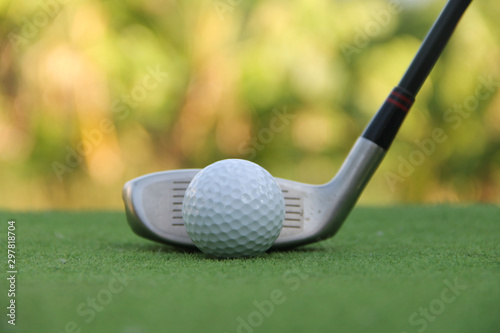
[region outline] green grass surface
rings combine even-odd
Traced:
[[[6,324],[7,280],[1,279],[2,307],[0,332],[109,332],[134,333],[159,332],[471,332],[499,332],[500,325],[500,208],[493,206],[452,207],[448,206],[414,207],[356,208],[338,234],[328,241],[285,252],[272,252],[254,259],[222,260],[210,259],[199,253],[182,252],[137,237],[129,229],[122,212],[54,212],[30,213],[0,212],[2,254],[6,257],[7,220],[16,219],[17,255],[17,324],[14,328]],[[96,298],[95,310],[87,303]],[[448,287],[458,283],[458,291]],[[242,320],[250,326],[239,326]],[[262,311],[256,304],[265,306]]]

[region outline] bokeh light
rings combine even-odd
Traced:
[[[358,0],[352,1],[305,0],[292,2],[279,0],[239,1],[65,1],[54,0],[39,2],[0,2],[0,81],[0,201],[2,207],[15,209],[122,208],[121,189],[125,181],[146,173],[178,168],[200,168],[222,158],[248,158],[268,169],[274,176],[318,184],[327,181],[338,171],[345,155],[391,89],[397,83],[445,1],[402,2]],[[473,2],[420,94],[395,143],[360,200],[363,204],[390,204],[412,202],[500,202],[500,49],[499,2],[491,0]],[[433,130],[442,129],[447,139],[435,145],[418,165],[410,161],[422,142],[432,139]],[[400,172],[408,162],[411,170]],[[458,113],[456,105],[466,110]]]

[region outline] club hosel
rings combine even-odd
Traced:
[[[322,240],[334,235],[340,227],[356,203],[367,184],[385,156],[386,151],[373,142],[363,137],[359,137],[352,148],[343,164],[333,180],[323,186],[324,193],[334,193],[331,199],[331,205],[328,219],[332,222],[325,226],[327,229]]]
[[[357,140],[334,179],[329,183],[325,185],[325,193],[334,188],[334,196],[331,201],[333,202],[329,219],[333,223],[330,223],[325,227],[329,229],[322,235],[327,235],[327,238],[333,236],[340,227],[356,203],[362,192],[383,159],[414,101],[414,96],[403,88],[399,87],[395,87],[389,95],[382,106],[367,127],[361,137]]]

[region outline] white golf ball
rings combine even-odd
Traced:
[[[282,228],[285,211],[284,198],[280,187],[276,181],[266,170],[254,163],[248,161],[236,159],[228,159],[211,164],[199,172],[190,183],[185,193],[182,209],[183,217],[188,234],[196,246],[205,253],[213,256],[229,258],[255,256],[269,249],[277,238]]]

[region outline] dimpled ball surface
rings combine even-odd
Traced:
[[[264,169],[256,164],[245,160],[229,159],[214,163],[201,170],[193,179],[186,190],[182,206],[183,217],[188,234],[196,246],[203,252],[212,256],[230,258],[254,256],[260,254],[270,248],[281,231],[285,210],[284,199],[281,189],[274,178]]]

